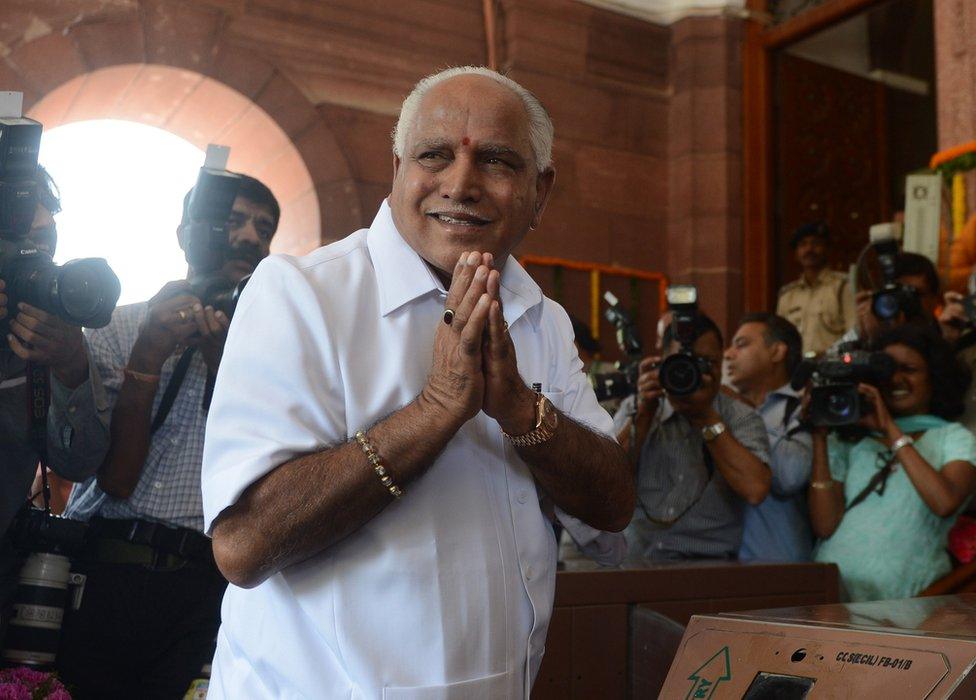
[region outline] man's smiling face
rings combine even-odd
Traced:
[[[390,201],[394,221],[403,237],[427,262],[449,275],[463,251],[492,252],[498,267],[530,229],[538,224],[555,175],[551,168],[539,174],[531,145],[527,112],[517,94],[485,76],[462,75],[433,86],[422,100],[413,123],[409,125],[403,154],[394,158],[394,181]]]

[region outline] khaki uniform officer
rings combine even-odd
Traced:
[[[798,328],[802,337],[804,353],[811,352],[822,353],[843,335],[846,330],[853,325],[855,318],[854,298],[846,274],[828,269],[825,264],[829,230],[823,221],[800,226],[791,236],[791,246],[795,249],[797,259],[803,270],[800,278],[786,285],[780,290],[776,313],[786,318]]]

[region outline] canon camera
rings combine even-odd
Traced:
[[[232,317],[240,295],[250,276],[237,281],[224,274],[222,268],[229,259],[241,254],[231,246],[228,224],[241,183],[241,175],[228,171],[203,166],[190,196],[188,207],[189,221],[183,228],[183,244],[186,260],[193,272],[190,281],[193,292],[201,302]]]
[[[672,316],[671,326],[674,339],[680,344],[679,350],[665,359],[659,367],[659,383],[667,393],[677,396],[687,396],[701,388],[703,376],[712,372],[711,363],[705,358],[693,352],[692,347],[695,340],[695,328],[698,311],[697,287],[691,285],[674,285],[667,289],[668,308]]]
[[[74,259],[62,266],[55,265],[51,255],[37,248],[29,236],[39,197],[37,161],[42,125],[36,121],[24,118],[2,118],[0,122],[0,278],[5,281],[8,309],[24,302],[55,315],[72,325],[98,328],[108,324],[120,294],[120,281],[103,258]]]

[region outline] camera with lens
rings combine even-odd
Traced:
[[[590,380],[599,402],[625,398],[636,393],[639,365],[642,355],[642,346],[634,323],[629,313],[623,309],[615,295],[608,291],[603,295],[608,304],[605,314],[606,319],[614,326],[618,345],[626,359],[617,363],[617,371],[591,375]]]
[[[2,663],[29,666],[39,669],[51,669],[55,665],[63,619],[67,611],[79,609],[86,576],[71,570],[71,557],[81,555],[87,543],[88,524],[52,515],[49,509],[49,501],[45,492],[45,510],[26,505],[18,513],[8,531],[13,547],[25,557],[19,573],[16,587],[9,601],[11,613],[9,619],[4,621]]]
[[[228,317],[232,316],[241,292],[248,281],[249,275],[238,281],[228,278],[222,271],[224,264],[235,255],[229,236],[228,223],[242,179],[238,174],[225,170],[205,166],[200,169],[199,176],[190,196],[188,207],[189,221],[183,228],[183,243],[186,260],[192,269],[193,275],[190,281],[193,292],[203,304],[224,312]]]
[[[870,352],[850,347],[816,360],[803,360],[792,377],[791,386],[796,390],[803,388],[809,379],[812,384],[810,396],[809,419],[814,426],[840,427],[854,424],[871,411],[871,404],[858,392],[858,384],[863,383],[878,385],[889,379],[895,371],[895,361],[884,352]]]
[[[884,321],[889,321],[901,314],[911,317],[920,315],[922,310],[918,290],[914,287],[897,282],[897,262],[899,253],[897,243],[893,237],[886,237],[872,242],[882,274],[882,287],[873,294],[871,309],[876,317]]]
[[[674,285],[667,289],[668,308],[672,315],[671,323],[673,336],[680,345],[679,350],[665,359],[659,367],[659,383],[667,393],[677,396],[687,396],[701,388],[703,376],[712,372],[711,364],[708,360],[694,353],[692,349],[695,339],[695,324],[698,313],[697,287],[691,285]]]
[[[108,325],[120,293],[119,280],[103,258],[92,258],[73,260],[60,267],[53,262],[52,256],[36,247],[29,236],[39,198],[37,159],[43,125],[33,120],[24,118],[0,118],[0,278],[5,282],[8,308],[16,308],[17,303],[24,302],[57,316],[69,324],[96,328]],[[5,336],[7,320],[0,323]]]

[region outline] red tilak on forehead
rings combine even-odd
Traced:
[[[462,143],[464,145],[469,145],[470,143],[470,138],[465,136],[464,138],[463,136]]]

